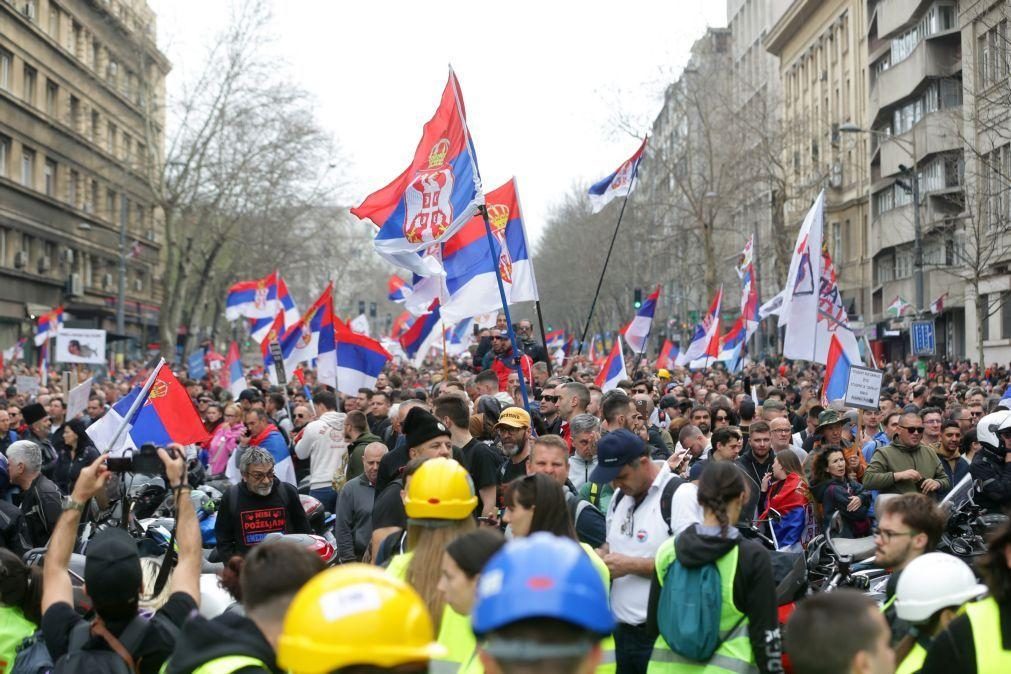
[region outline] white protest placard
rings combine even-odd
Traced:
[[[879,409],[883,372],[879,370],[856,366],[851,366],[847,383],[844,402],[847,407],[863,409]]]
[[[106,331],[94,329],[63,328],[56,335],[55,361],[65,363],[80,363],[101,364],[105,363]]]
[[[67,397],[66,419],[73,419],[85,411],[90,394],[93,378],[89,378],[72,389],[71,389]]]
[[[29,396],[33,396],[37,394],[40,387],[40,383],[38,377],[30,375],[17,375],[15,385],[19,393],[22,393]]]

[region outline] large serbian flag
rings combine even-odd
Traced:
[[[379,342],[367,336],[356,333],[338,322],[335,326],[336,352],[336,390],[342,393],[353,395],[363,388],[373,388],[379,375],[392,356]]]
[[[278,275],[277,280],[277,301],[284,314],[284,328],[290,327],[299,321],[300,314],[282,276]],[[249,334],[257,343],[262,343],[266,337],[274,321],[274,313],[269,316],[250,320]]]
[[[590,187],[588,192],[593,213],[597,213],[615,198],[629,195],[632,189],[638,166],[644,155],[647,141],[644,137],[643,142],[635,153],[618,167],[614,172],[603,178]]]
[[[852,364],[840,340],[836,335],[832,334],[827,356],[827,362],[823,386],[823,401],[827,403],[844,399]]]
[[[472,218],[478,207],[484,203],[478,169],[469,132],[466,125],[466,114],[457,78],[451,70],[438,107],[433,117],[424,125],[423,134],[410,165],[387,186],[368,196],[358,207],[350,210],[359,219],[369,219],[379,227],[373,242],[376,250],[390,261],[426,277],[440,272],[424,262],[432,258],[418,256],[417,252],[446,240]]]
[[[688,365],[692,368],[697,369],[707,367],[719,356],[720,334],[720,315],[723,290],[722,285],[717,292],[702,323],[696,326],[695,331],[690,342],[685,351],[679,354],[675,364],[679,366]]]
[[[88,428],[88,434],[100,451],[135,449],[148,442],[161,446],[174,442],[185,445],[204,442],[209,436],[191,399],[185,389],[162,360],[143,386],[137,386],[113,405],[108,412]],[[116,442],[115,448],[111,444],[121,424],[126,424],[125,430]],[[132,414],[133,403],[139,396],[141,401]]]
[[[648,296],[636,313],[635,317],[622,329],[621,333],[629,347],[634,353],[641,353],[645,351],[660,293],[660,286],[658,285],[655,291]]]
[[[60,306],[52,310],[39,316],[34,339],[35,346],[40,346],[57,333],[63,325],[64,319],[64,308]]]
[[[272,318],[280,308],[278,300],[279,285],[278,281],[279,273],[275,271],[262,278],[249,281],[241,281],[232,285],[227,291],[225,314],[228,321],[233,321],[241,317],[254,318]]]
[[[595,380],[595,384],[605,393],[613,389],[617,388],[619,382],[627,377],[622,348],[622,344],[620,339],[615,339],[613,347],[610,353],[604,362],[602,367]]]
[[[326,287],[317,300],[300,319],[296,324],[287,328],[279,340],[284,363],[286,377],[290,380],[298,364],[316,359],[317,375],[318,382],[336,388],[336,356],[334,336],[334,322],[332,296],[332,282]],[[273,384],[277,384],[275,370],[269,368],[268,372]]]

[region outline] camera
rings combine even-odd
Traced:
[[[108,457],[106,465],[110,471],[122,473],[133,473],[149,475],[158,475],[165,476],[165,467],[157,453],[158,447],[152,443],[145,443],[137,450],[127,450],[122,457]],[[170,455],[174,456],[175,450],[170,448],[166,450]]]

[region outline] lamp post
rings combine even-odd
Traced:
[[[899,181],[899,185],[911,192],[914,215],[913,219],[914,237],[914,257],[913,264],[916,312],[918,316],[923,313],[924,307],[923,250],[920,211],[920,197],[917,170],[918,165],[915,138],[908,140],[870,129],[864,129],[852,123],[840,125],[839,131],[843,133],[862,133],[887,139],[903,147],[912,160],[912,168],[899,164],[899,172],[910,181],[908,187]]]

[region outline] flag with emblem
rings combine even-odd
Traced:
[[[36,328],[36,333],[34,339],[35,346],[40,346],[48,339],[52,337],[62,328],[64,320],[64,308],[60,306],[39,316]]]
[[[326,286],[320,296],[296,324],[288,328],[279,340],[283,357],[286,376],[290,379],[299,363],[316,359],[317,381],[336,388],[336,358],[334,342],[334,323],[332,297],[332,282]],[[276,372],[269,370],[272,382],[276,385]]]
[[[284,328],[292,327],[299,320],[300,314],[283,278],[278,275],[277,280],[277,300],[284,315]],[[274,314],[260,318],[250,319],[250,336],[258,343],[262,343],[274,321]]]
[[[435,115],[424,126],[422,136],[410,165],[388,185],[370,195],[350,212],[359,218],[371,220],[378,228],[374,240],[375,249],[390,261],[425,276],[432,275],[432,269],[424,265],[416,253],[428,247],[445,241],[470,220],[484,201],[471,138],[466,123],[466,113],[458,81],[452,69]]]
[[[593,213],[599,212],[615,198],[628,195],[632,190],[638,167],[644,155],[647,139],[644,138],[641,145],[635,153],[618,167],[614,172],[603,178],[589,188],[589,197]]]

